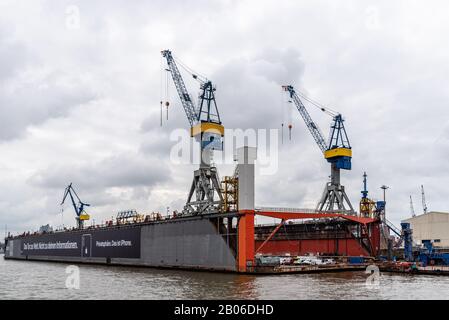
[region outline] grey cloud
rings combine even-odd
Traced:
[[[226,125],[231,128],[279,128],[282,121],[281,84],[291,83],[295,84],[300,82],[304,71],[304,64],[301,59],[300,53],[293,48],[283,50],[267,49],[266,53],[245,59],[238,59],[232,60],[218,70],[213,76],[217,86],[217,97],[223,120],[229,118],[233,121],[227,121]]]
[[[96,98],[96,95],[75,77],[71,77],[61,72],[51,72],[36,78],[30,78],[26,75],[19,77],[12,81],[13,85],[0,89],[0,119],[2,119],[2,124],[0,127],[0,140],[9,140],[19,137],[24,134],[27,127],[31,125],[37,125],[42,123],[49,119],[67,116],[68,112],[75,107],[88,102]]]
[[[54,68],[48,65],[34,53],[25,40],[20,38],[16,35],[17,31],[9,25],[3,22],[0,26],[0,66],[1,70],[0,77],[0,117],[1,121],[0,130],[0,142],[20,137],[30,125],[40,124],[51,118],[66,116],[70,109],[80,104],[85,103],[95,98],[95,94],[82,82],[81,77]]]
[[[62,189],[70,182],[86,190],[97,190],[101,188],[124,187],[153,187],[159,184],[170,180],[170,172],[168,167],[159,161],[154,159],[142,158],[137,154],[132,152],[128,154],[122,154],[110,157],[96,163],[81,164],[56,166],[36,174],[30,179],[30,183],[38,187],[53,189]]]
[[[280,86],[289,84],[298,86],[302,79],[305,69],[305,65],[300,54],[299,50],[293,47],[283,49],[266,48],[261,50],[262,53],[259,53],[254,59],[252,63],[250,61],[251,68],[254,73],[264,77],[269,81],[274,81]]]
[[[9,79],[14,76],[17,72],[35,60],[29,52],[25,46],[13,40],[9,40],[9,37],[6,35],[9,30],[5,30],[4,26],[0,26],[0,67],[2,71],[0,74],[0,83]]]
[[[147,155],[159,155],[160,157],[168,159],[169,157],[172,146],[172,142],[169,141],[169,137],[164,135],[160,138],[156,139],[153,135],[153,137],[147,135],[148,139],[143,142],[140,146],[139,151],[140,152]]]

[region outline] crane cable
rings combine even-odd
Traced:
[[[160,125],[162,128],[163,124],[163,94],[164,72],[164,63],[163,58],[161,55],[161,59],[160,78]]]
[[[285,109],[284,96],[281,91],[281,97],[280,95],[281,101],[280,100],[281,104],[282,116],[281,131],[281,142],[282,146],[284,143],[284,132],[285,114]]]
[[[197,80],[202,83],[207,82],[207,77],[197,72],[189,67],[180,60],[180,59],[173,55],[173,58],[178,65],[180,66],[196,80]]]
[[[209,81],[207,77],[206,76],[202,74],[197,72],[189,67],[184,63],[176,56],[172,55],[172,57],[176,64],[180,66],[184,71],[191,75],[193,79],[200,83],[201,86],[207,82]],[[196,104],[192,101],[195,110],[195,114],[199,116],[199,102],[201,93],[199,93],[198,96],[198,101]]]
[[[170,97],[169,86],[169,74],[168,76],[169,69],[166,69],[166,74],[165,72],[166,78],[166,86],[165,90],[166,98],[166,119],[168,122],[168,117],[169,101]]]
[[[333,117],[334,117],[340,114],[340,113],[328,107],[327,107],[320,103],[314,100],[303,93],[299,91],[296,91],[299,96],[310,103],[314,106],[319,109],[323,112]]]
[[[203,84],[208,81],[207,77],[199,73],[192,69],[182,62],[179,58],[172,54],[172,57],[175,63],[179,66],[186,72],[191,75],[193,79],[197,80],[200,84]],[[169,83],[169,79],[167,73],[166,74],[166,96],[169,95],[168,91]],[[194,105],[195,111],[197,113],[198,106],[192,101]],[[168,119],[168,100],[166,100],[167,110],[167,121]],[[167,72],[170,72],[170,69],[166,69]]]
[[[168,114],[169,116],[168,111],[170,104],[169,79],[168,73],[171,72],[168,65],[165,65],[164,62],[163,57],[161,57],[160,88],[160,126],[164,125],[163,124],[163,111],[164,101],[165,99],[166,113],[166,120],[168,120],[169,119]]]

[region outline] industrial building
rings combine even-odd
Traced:
[[[404,220],[405,223],[410,223],[410,227],[413,231],[413,237],[414,243],[420,245],[427,240],[432,242],[434,247],[439,248],[449,248],[449,213],[441,212],[430,212],[428,213],[417,216]]]

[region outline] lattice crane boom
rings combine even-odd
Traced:
[[[195,109],[194,103],[187,89],[183,79],[175,61],[170,50],[162,50],[162,56],[167,59],[167,64],[180,99],[188,120],[191,127],[194,127],[198,122],[198,115]]]
[[[302,117],[307,127],[315,140],[316,143],[323,153],[328,150],[328,147],[325,139],[322,133],[316,124],[315,124],[307,110],[293,87],[294,86],[283,86],[284,90],[289,92],[290,96]]]

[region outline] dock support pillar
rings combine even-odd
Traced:
[[[254,211],[244,211],[242,216],[240,216],[238,224],[238,272],[245,272],[248,270],[247,266],[254,266],[255,251],[254,224],[254,218],[255,214]]]

